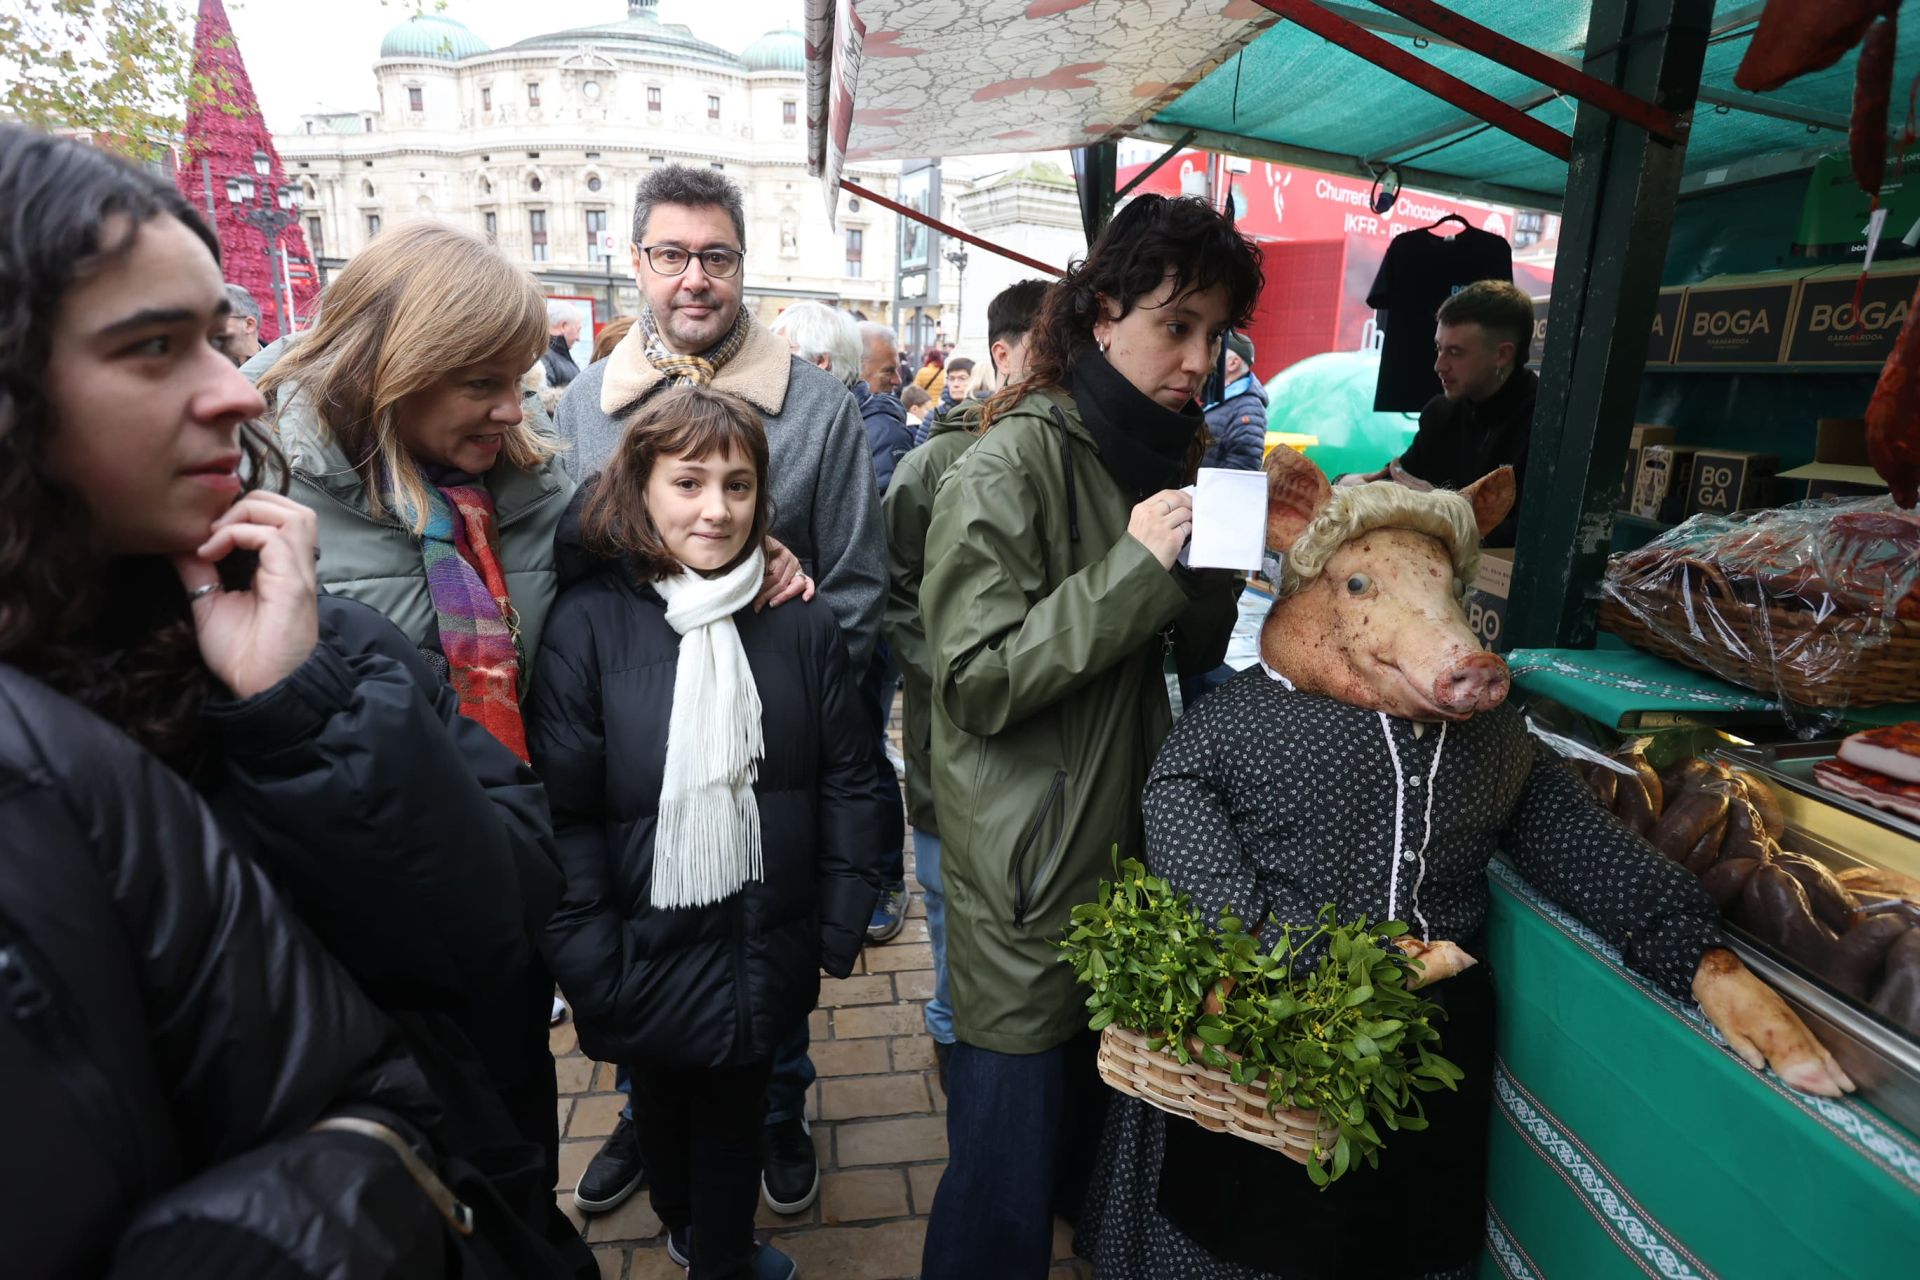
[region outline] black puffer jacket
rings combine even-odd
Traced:
[[[459,715],[456,697],[389,621],[357,601],[322,596],[320,642],[306,662],[274,687],[252,698],[209,703],[213,755],[194,777],[231,841],[265,870],[294,910],[380,1007],[397,1020],[447,1112],[435,1142],[486,1172],[525,1220],[566,1244],[550,1195],[557,1167],[556,1085],[546,1034],[552,984],[537,956],[537,938],[560,893],[544,791],[530,770],[476,722]]]
[[[10,1278],[102,1275],[124,1230],[140,1206],[187,1188],[195,1175],[268,1144],[311,1151],[302,1134],[327,1112],[345,1109],[382,1120],[432,1123],[436,1104],[392,1027],[272,893],[258,869],[233,853],[205,809],[175,775],[95,716],[11,667],[0,665],[0,1064],[0,1151],[12,1174],[0,1202],[0,1257]],[[199,1241],[240,1235],[254,1242],[255,1274],[329,1275],[363,1221],[348,1211],[368,1182],[391,1177],[399,1163],[359,1138],[355,1148],[328,1136],[334,1182],[309,1186],[289,1159],[256,1159],[244,1196],[176,1202],[174,1222],[195,1221]],[[431,1258],[414,1255],[407,1274],[436,1275],[441,1229],[429,1210],[423,1237]],[[409,1197],[390,1206],[390,1223],[419,1222],[424,1199]],[[135,1264],[127,1275],[193,1274]]]
[[[765,750],[755,788],[762,823],[765,879],[711,908],[657,910],[649,903],[653,845],[680,638],[666,622],[660,596],[611,567],[562,592],[547,627],[529,712],[529,740],[536,767],[548,786],[566,887],[545,942],[549,963],[574,1009],[582,1045],[595,1059],[697,1068],[731,1066],[766,1059],[817,1003],[820,968],[840,977],[851,971],[881,885],[871,746],[840,633],[824,604],[796,602],[734,617],[762,704]]]

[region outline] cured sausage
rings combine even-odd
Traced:
[[[1815,917],[1805,890],[1787,871],[1775,865],[1763,864],[1749,876],[1740,904],[1739,922],[1759,939],[1789,957],[1812,968],[1825,959],[1836,935]]]
[[[1883,185],[1887,147],[1888,107],[1893,74],[1897,27],[1895,19],[1890,16],[1875,23],[1865,37],[1858,60],[1849,132],[1850,164],[1857,183],[1864,192],[1877,198]]]
[[[1617,795],[1614,810],[1626,826],[1637,835],[1644,837],[1651,829],[1655,816],[1643,779],[1637,772],[1618,776]]]
[[[1743,794],[1730,802],[1727,831],[1721,854],[1723,861],[1764,857],[1767,837],[1760,814]]]
[[[1884,959],[1885,975],[1871,1002],[1871,1007],[1883,1017],[1915,1035],[1920,1037],[1920,928],[1911,928],[1890,947]]]
[[[1890,916],[1880,916],[1861,922],[1836,939],[1828,948],[1824,959],[1808,966],[1838,989],[1858,1000],[1866,1001],[1890,948],[1909,932],[1904,921]]]
[[[1784,814],[1777,798],[1765,782],[1751,774],[1736,771],[1735,777],[1741,786],[1748,801],[1757,809],[1763,820],[1766,833],[1777,840],[1784,834],[1786,825]]]
[[[1617,791],[1620,775],[1607,765],[1596,763],[1589,766],[1588,782],[1603,808],[1613,811],[1617,797]]]
[[[1723,913],[1727,912],[1739,901],[1749,879],[1762,864],[1758,859],[1723,859],[1712,866],[1700,879],[1701,886],[1715,901]]]
[[[1903,326],[1877,382],[1866,413],[1868,461],[1887,484],[1899,506],[1910,509],[1920,502],[1920,324],[1908,323]],[[1909,303],[1909,317],[1920,304],[1920,286]]]
[[[1675,862],[1684,862],[1702,836],[1725,819],[1730,800],[1724,789],[1703,787],[1687,788],[1666,810],[1648,837],[1649,841],[1667,857]]]
[[[1851,894],[1825,865],[1802,854],[1782,851],[1773,860],[1795,878],[1806,892],[1811,906],[1819,919],[1837,932],[1850,929],[1859,918],[1859,911]]]
[[[1804,74],[1832,66],[1861,40],[1875,18],[1898,2],[1892,0],[1767,0],[1756,31],[1734,77],[1736,86],[1750,92],[1769,92]]]
[[[1727,820],[1723,818],[1701,836],[1689,852],[1683,864],[1686,870],[1697,877],[1711,867],[1719,859],[1728,825]]]
[[[1631,765],[1639,775],[1648,798],[1653,820],[1657,820],[1663,812],[1665,800],[1664,789],[1659,776],[1642,753],[1635,751],[1625,757],[1625,762]]]

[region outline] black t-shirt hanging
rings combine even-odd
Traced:
[[[1397,235],[1390,244],[1368,296],[1368,305],[1380,312],[1384,338],[1374,406],[1375,411],[1417,412],[1443,389],[1433,371],[1435,314],[1442,301],[1469,283],[1489,279],[1512,282],[1511,245],[1499,235],[1469,227],[1445,237],[1423,228]]]

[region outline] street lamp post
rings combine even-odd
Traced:
[[[278,269],[283,253],[278,242],[281,233],[298,221],[304,196],[298,184],[282,184],[274,194],[274,203],[269,203],[271,163],[265,151],[256,151],[252,158],[253,171],[262,181],[244,175],[227,179],[225,185],[229,201],[239,207],[237,216],[263,233],[279,335],[288,334],[293,301],[288,290],[283,302],[284,273]]]
[[[945,259],[956,267],[958,274],[958,283],[955,306],[955,319],[954,342],[958,345],[963,314],[964,288],[964,275],[969,259],[967,251],[963,248],[958,248],[945,253]]]

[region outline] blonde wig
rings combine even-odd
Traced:
[[[1315,515],[1285,554],[1279,586],[1282,596],[1295,593],[1323,573],[1329,558],[1344,544],[1369,532],[1382,529],[1406,530],[1434,537],[1449,549],[1457,585],[1473,582],[1480,555],[1480,539],[1472,502],[1459,493],[1447,490],[1418,491],[1387,480],[1333,490],[1327,503]]]
[[[426,480],[398,436],[397,412],[405,397],[430,388],[448,373],[510,357],[518,369],[536,362],[548,344],[548,308],[531,276],[478,236],[432,221],[409,221],[380,236],[352,260],[325,292],[318,320],[261,380],[260,389],[297,388],[301,395],[281,394],[280,403],[308,400],[323,430],[338,444],[365,483],[371,512],[377,517],[390,508],[419,535],[427,520]],[[500,464],[531,470],[553,457],[557,447],[523,421],[506,432]]]

